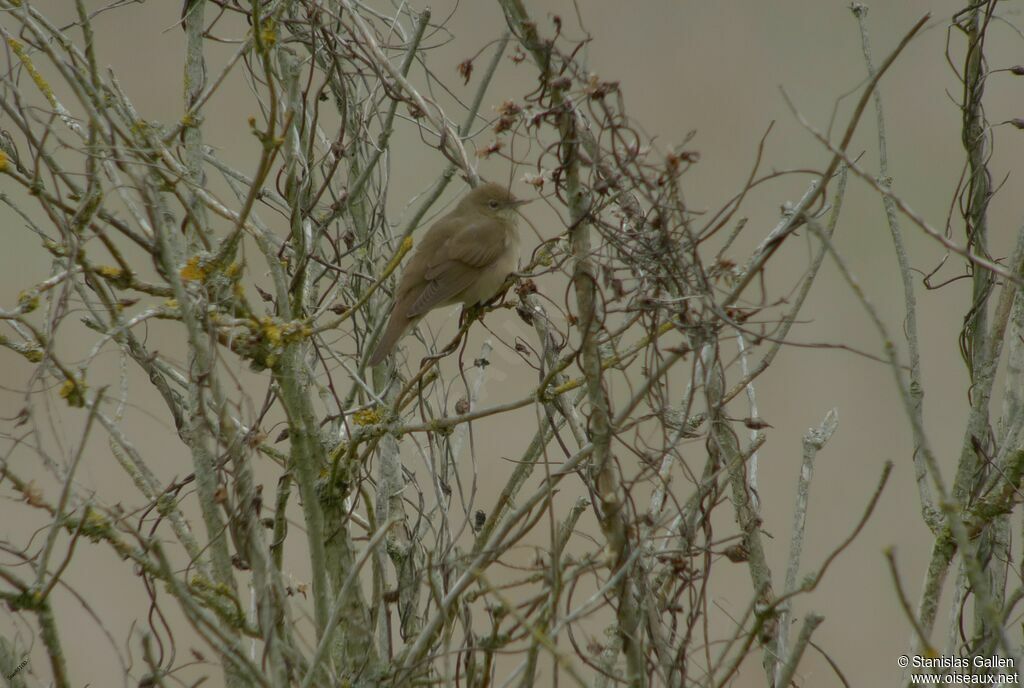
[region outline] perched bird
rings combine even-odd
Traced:
[[[389,320],[382,336],[369,360],[371,366],[379,364],[393,349],[399,339],[432,309],[457,303],[469,306],[483,303],[495,296],[507,277],[516,269],[519,257],[519,239],[516,223],[516,209],[525,202],[515,198],[506,188],[494,183],[486,183],[468,192],[460,201],[454,210],[436,222],[427,230],[408,262],[399,282]]]

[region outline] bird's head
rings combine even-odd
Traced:
[[[529,201],[518,199],[506,188],[496,183],[485,183],[472,190],[460,203],[460,208],[470,209],[476,212],[503,220],[512,220],[518,207]]]

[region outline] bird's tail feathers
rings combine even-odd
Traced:
[[[397,307],[391,315],[384,331],[368,361],[368,365],[372,367],[381,363],[387,355],[391,353],[397,343],[416,321],[399,316]]]

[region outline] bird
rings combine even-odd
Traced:
[[[430,226],[410,258],[399,281],[389,319],[382,336],[367,363],[376,367],[391,352],[399,340],[431,310],[458,303],[468,306],[485,303],[496,295],[507,278],[518,266],[520,241],[517,226],[517,208],[528,201],[518,199],[502,185],[489,182],[480,185],[466,193],[453,210]]]

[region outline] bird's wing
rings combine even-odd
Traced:
[[[424,314],[433,308],[451,301],[475,282],[486,268],[491,265],[507,250],[505,229],[501,223],[487,218],[482,218],[450,233],[443,245],[438,247],[429,259],[422,275],[421,290],[407,313],[409,318]]]
[[[422,290],[407,312],[409,318],[420,316],[439,306],[449,302],[469,287],[479,278],[480,269],[456,263],[449,266],[439,278],[425,282]]]
[[[476,268],[483,268],[495,262],[506,249],[506,231],[503,223],[486,217],[482,217],[466,224],[450,234],[442,247],[434,253],[423,276],[427,280],[433,280],[452,267],[452,263],[459,263]]]

